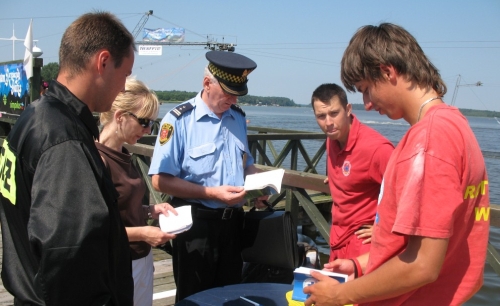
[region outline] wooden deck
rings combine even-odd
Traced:
[[[154,264],[155,268],[154,277],[154,283],[153,306],[167,306],[174,305],[175,297],[175,285],[173,277],[172,261],[170,255],[161,250],[153,248],[153,252]],[[0,278],[0,305],[4,306],[13,305],[13,297],[6,291]],[[2,249],[3,247],[0,233],[0,265],[2,260]]]
[[[154,275],[153,302],[153,306],[168,305],[174,305],[175,299],[175,290],[176,288],[173,276],[173,272],[172,261],[170,255],[161,250],[153,248],[153,254],[155,270]]]

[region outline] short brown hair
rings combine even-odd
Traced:
[[[360,81],[367,80],[375,83],[381,80],[382,74],[380,69],[380,65],[393,66],[399,74],[403,75],[405,79],[415,85],[428,90],[433,89],[441,96],[444,96],[447,90],[446,86],[441,77],[438,70],[430,61],[426,56],[414,37],[402,27],[388,23],[383,23],[378,26],[368,25],[360,28],[351,39],[349,44],[343,55],[341,63],[341,80],[348,91],[355,92],[356,89],[354,84]]]
[[[333,97],[337,96],[343,108],[345,109],[348,103],[347,96],[345,90],[336,84],[332,83],[327,83],[321,85],[315,89],[312,95],[311,100],[311,104],[314,111],[314,101],[320,101],[326,104],[328,104]]]
[[[68,27],[63,35],[60,46],[59,57],[60,70],[68,72],[70,77],[80,74],[85,69],[89,62],[90,58],[100,50],[105,49],[109,51],[115,63],[115,68],[120,67],[124,57],[129,57],[130,47],[136,50],[133,36],[115,16],[107,12],[95,12],[82,15],[77,19]]]

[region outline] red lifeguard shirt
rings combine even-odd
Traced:
[[[375,305],[461,305],[480,289],[483,282],[483,274],[489,230],[489,201],[488,182],[485,164],[480,147],[466,119],[457,108],[442,104],[431,107],[423,119],[411,127],[403,137],[394,151],[384,176],[383,190],[373,231],[371,250],[366,272],[368,274],[405,249],[410,235],[445,239],[449,239],[446,255],[437,280],[397,297],[367,304]]]
[[[345,149],[340,149],[338,141],[327,139],[327,174],[333,202],[332,209],[332,224],[330,234],[330,246],[334,249],[342,248],[345,241],[349,239],[353,233],[365,224],[373,224],[375,217],[380,187],[385,169],[394,147],[390,141],[373,129],[359,122],[356,116],[352,115],[352,122]]]

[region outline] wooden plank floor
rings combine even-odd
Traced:
[[[163,295],[171,293],[169,294],[172,296],[156,299],[152,302],[154,306],[167,306],[174,305],[175,298],[175,294],[171,291],[175,289],[175,283],[173,277],[172,261],[170,255],[159,249],[153,249],[153,254],[155,270],[154,275],[154,289],[153,287],[154,294],[163,293]],[[0,278],[0,305],[4,306],[13,305],[13,297],[6,291]],[[2,251],[3,247],[1,239],[1,229],[0,231],[0,268],[1,265],[3,253]]]
[[[154,282],[153,295],[155,298],[155,294],[166,292],[170,292],[176,288],[173,276],[173,272],[172,261],[171,256],[165,252],[159,249],[153,248],[153,254],[155,270],[154,275]],[[153,300],[153,306],[159,306],[174,305],[175,301],[175,293],[171,292],[174,294],[169,297],[157,299]]]

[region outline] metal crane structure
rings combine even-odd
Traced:
[[[144,26],[148,20],[150,15],[153,15],[153,10],[150,10],[144,14],[132,32],[134,39],[137,39],[137,37],[142,30]]]
[[[223,51],[234,52],[236,44],[230,43],[220,43],[216,41],[207,38],[207,42],[166,42],[144,41],[136,41],[135,44],[138,45],[157,45],[178,46],[182,45],[187,46],[205,46],[205,49]],[[150,10],[144,14],[132,32],[134,39],[136,39],[139,34],[143,29],[150,16],[153,15],[153,10]]]
[[[461,75],[459,73],[457,80],[453,95],[451,103],[452,107],[455,103],[455,100],[458,92],[458,88],[461,87],[481,86],[484,84],[480,81],[477,82],[472,84],[460,84],[461,79]]]

